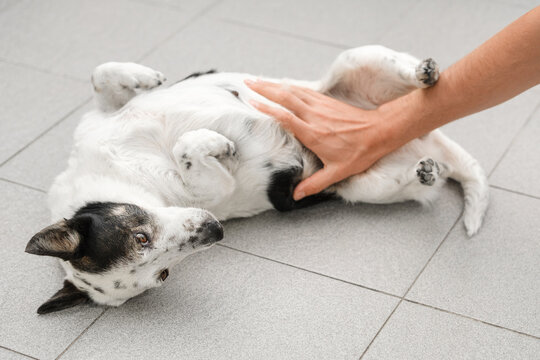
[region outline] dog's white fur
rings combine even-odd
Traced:
[[[267,194],[272,172],[293,167],[303,167],[303,179],[312,174],[320,167],[319,161],[290,134],[282,129],[273,119],[249,106],[250,99],[271,103],[245,86],[244,79],[256,79],[248,74],[226,73],[212,74],[191,78],[166,88],[158,86],[165,80],[161,73],[140,65],[131,63],[107,63],[95,68],[92,78],[98,109],[85,115],[75,133],[74,146],[67,169],[55,179],[48,197],[53,220],[70,217],[87,202],[106,201],[136,204],[146,209],[161,207],[194,207],[208,210],[221,220],[253,215],[273,207]],[[465,201],[464,222],[469,235],[475,234],[479,228],[488,203],[488,184],[482,168],[465,150],[438,131],[433,131],[386,156],[365,173],[353,176],[327,190],[350,202],[389,203],[410,200],[426,203],[433,201],[446,178],[452,178],[460,182],[464,190]],[[341,53],[323,80],[312,82],[285,80],[279,81],[306,86],[362,108],[371,109],[435,80],[439,74],[432,63],[422,62],[412,56],[379,46],[365,46]],[[428,157],[436,162],[431,168],[430,187],[419,181],[417,170],[424,169]],[[121,302],[98,298],[98,302],[116,305]]]

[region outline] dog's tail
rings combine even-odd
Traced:
[[[489,186],[487,178],[484,171],[476,160],[459,145],[438,131],[445,153],[445,160],[444,162],[447,167],[444,171],[448,171],[447,176],[461,183],[464,194],[464,211],[463,215],[464,223],[468,235],[472,236],[477,233],[482,223],[489,201]]]

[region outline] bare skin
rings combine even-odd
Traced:
[[[247,85],[253,90],[290,110],[290,112],[256,102],[251,103],[259,110],[274,117],[297,137],[299,141],[316,154],[324,164],[323,168],[298,184],[293,195],[295,200],[320,192],[329,186],[350,176],[365,171],[379,159],[410,141],[452,121],[497,105],[540,83],[540,6],[519,18],[476,49],[443,72],[435,86],[427,89],[418,89],[402,97],[387,103],[374,110],[362,110],[308,89],[260,81],[246,81]]]

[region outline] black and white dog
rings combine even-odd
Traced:
[[[98,109],[84,116],[74,135],[74,147],[66,170],[56,178],[49,192],[49,204],[55,223],[36,234],[27,245],[26,251],[33,254],[59,257],[66,272],[64,287],[38,309],[38,314],[56,311],[90,300],[100,304],[116,306],[150,288],[160,286],[167,277],[169,269],[191,253],[209,247],[224,236],[218,220],[250,216],[272,208],[284,211],[304,206],[332,195],[350,202],[388,203],[412,200],[427,203],[434,200],[447,177],[461,182],[465,198],[464,222],[469,236],[478,232],[488,201],[488,183],[483,171],[475,159],[438,130],[412,141],[379,161],[367,172],[353,176],[329,189],[325,193],[296,202],[291,197],[296,184],[319,169],[321,162],[271,118],[253,108],[248,100],[268,101],[246,87],[243,80],[256,78],[247,74],[227,73],[196,74],[167,88],[159,87],[165,79],[161,73],[135,63],[107,63],[97,67],[91,77]],[[283,80],[279,81],[308,87],[362,108],[371,109],[415,89],[433,85],[438,80],[438,68],[432,60],[420,61],[409,55],[378,46],[367,46],[346,51],[339,56],[323,80],[314,82]]]

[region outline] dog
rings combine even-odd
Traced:
[[[220,220],[251,216],[269,209],[287,211],[316,203],[330,197],[337,197],[349,202],[389,203],[413,200],[422,203],[432,203],[448,177],[460,182],[464,192],[464,223],[469,237],[478,231],[488,204],[488,184],[484,172],[476,160],[457,144],[437,130],[412,141],[378,161],[366,172],[353,176],[316,195],[295,202],[291,196],[295,185],[321,168],[321,161],[274,120],[250,106],[250,99],[277,106],[248,88],[243,81],[256,78],[249,74],[208,72],[194,74],[168,87],[162,86],[165,79],[162,73],[138,64],[109,62],[97,67],[91,77],[97,109],[85,115],[74,134],[74,145],[66,170],[56,178],[49,192],[49,205],[54,223],[33,236],[26,248],[27,253],[58,257],[66,273],[64,287],[38,308],[40,314],[61,310],[90,300],[97,304],[117,306],[148,289],[162,285],[169,274],[169,269],[190,254],[208,248],[224,237]],[[281,83],[304,86],[361,108],[371,109],[416,89],[434,85],[439,77],[438,65],[431,59],[421,61],[408,54],[394,51],[381,46],[364,46],[343,52],[320,81],[268,80]]]

